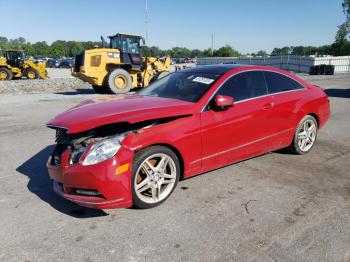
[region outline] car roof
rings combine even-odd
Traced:
[[[190,68],[185,69],[178,72],[184,72],[203,73],[209,73],[220,74],[224,74],[229,71],[233,69],[235,69],[247,66],[248,65],[236,64],[217,64],[213,65],[210,65],[198,66]]]

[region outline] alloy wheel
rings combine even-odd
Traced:
[[[149,204],[154,204],[159,202],[166,198],[171,193],[174,186],[176,182],[176,176],[177,172],[175,163],[173,159],[168,155],[163,153],[158,153],[150,156],[145,159],[138,168],[135,178],[134,184],[135,192],[138,198],[142,201]]]
[[[310,150],[314,143],[316,139],[317,131],[317,127],[315,123],[315,122],[310,119],[306,119],[308,120],[305,120],[300,129],[298,135],[298,146],[301,151],[306,152]]]

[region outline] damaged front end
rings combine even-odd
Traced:
[[[170,117],[148,120],[132,124],[125,122],[105,125],[89,130],[83,132],[70,134],[66,128],[47,125],[47,126],[56,130],[56,146],[52,154],[51,163],[53,165],[61,165],[61,155],[67,150],[71,151],[69,158],[69,164],[74,164],[79,163],[83,165],[88,165],[95,164],[114,156],[123,142],[124,138],[130,134],[136,134],[144,129],[169,122],[181,118],[187,117],[190,115],[184,115],[180,116]],[[107,152],[106,157],[101,156],[101,152],[104,148]]]
[[[134,152],[122,143],[128,135],[134,134],[145,128],[155,125],[158,121],[145,121],[137,124],[121,123],[107,125],[82,132],[70,134],[66,128],[47,125],[56,130],[56,145],[51,156],[48,161],[47,165],[50,176],[53,180],[53,187],[55,192],[63,197],[80,205],[92,208],[104,209],[131,206],[132,200],[130,186],[131,164]]]
[[[56,137],[55,142],[57,143],[53,151],[51,159],[51,165],[61,166],[61,156],[66,150],[70,150],[69,163],[70,165],[78,163],[85,165],[95,164],[114,156],[120,147],[122,142],[126,136],[133,133],[137,133],[140,129],[147,128],[157,124],[159,120],[150,120],[135,124],[123,123],[119,123],[106,125],[79,133],[70,134],[66,128],[47,125],[48,127],[56,130]],[[108,151],[106,153],[106,157],[101,156],[103,150]]]
[[[54,184],[54,191],[63,197],[80,205],[88,207],[101,209],[123,207],[127,207],[132,205],[131,185],[131,174],[132,164],[135,152],[135,147],[141,148],[140,142],[138,134],[145,134],[149,131],[153,133],[152,129],[159,127],[163,124],[186,116],[177,116],[132,123],[124,122],[105,125],[78,133],[70,133],[69,129],[48,124],[48,127],[56,130],[56,145],[48,161],[47,165],[50,176],[53,180]]]

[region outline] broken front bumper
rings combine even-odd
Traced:
[[[78,164],[69,165],[70,150],[66,150],[61,157],[61,165],[57,166],[52,164],[51,156],[48,160],[47,165],[49,174],[53,181],[53,188],[56,193],[65,198],[82,206],[99,209],[104,209],[126,207],[132,206],[131,185],[131,163],[127,170],[120,174],[117,171],[118,167],[130,163],[133,156],[133,152],[126,149],[119,151],[116,156],[97,164],[85,166]]]

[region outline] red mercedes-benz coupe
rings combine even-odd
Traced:
[[[260,66],[230,65],[214,65],[197,67],[170,74],[158,80],[137,94],[98,98],[94,100],[88,100],[57,116],[46,125],[56,130],[56,146],[47,164],[50,176],[54,181],[54,190],[63,197],[84,206],[102,209],[134,206],[140,208],[149,208],[160,204],[170,196],[181,178],[186,178],[271,151],[284,148],[295,154],[304,154],[310,151],[315,142],[319,128],[325,124],[331,114],[328,97],[320,87],[314,86],[287,72],[278,69]]]

